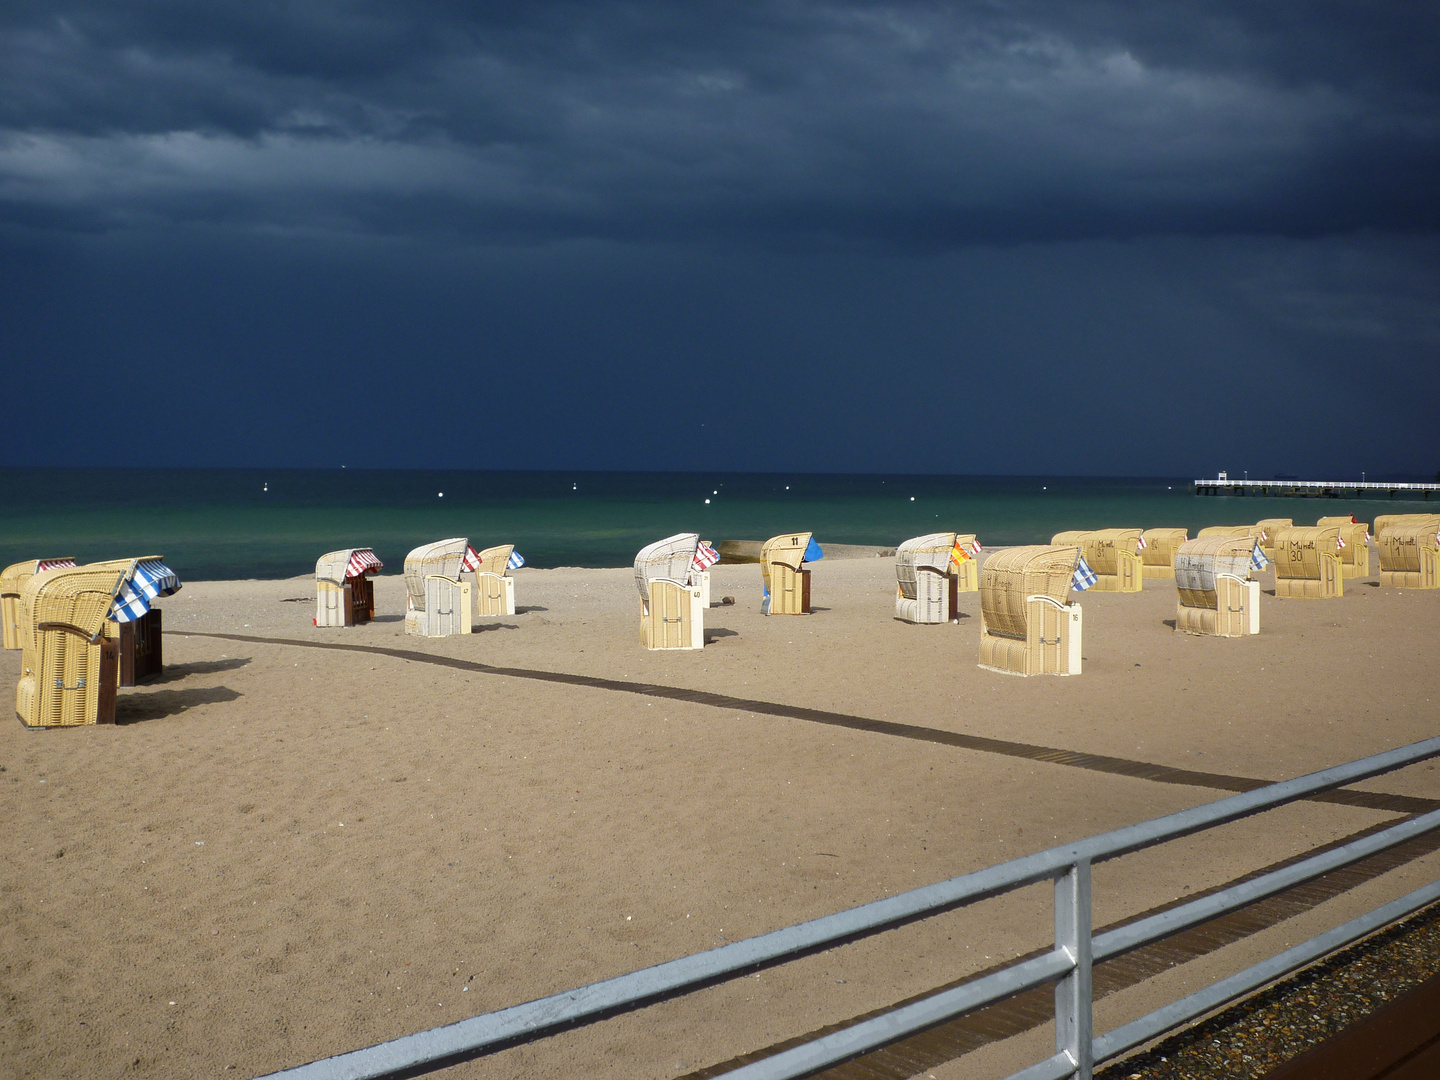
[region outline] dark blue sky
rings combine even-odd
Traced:
[[[1440,22],[1436,6],[1315,4],[905,3],[342,3],[10,2],[0,12],[0,343],[7,403],[1,464],[305,465],[1203,475],[1436,473],[1440,460]]]

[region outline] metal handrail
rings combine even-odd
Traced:
[[[419,1074],[558,1033],[1047,880],[1055,882],[1055,949],[728,1073],[743,1080],[782,1080],[811,1072],[1020,991],[1057,981],[1057,1055],[1016,1078],[1070,1077],[1089,1080],[1093,1062],[1129,1049],[1128,1025],[1095,1040],[1091,1026],[1090,955],[1103,960],[1439,827],[1439,810],[1285,868],[1093,938],[1090,911],[1092,865],[1440,755],[1440,736],[1393,750],[1047,850],[843,911],[554,995],[272,1074],[290,1080],[366,1080]],[[1200,1013],[1186,1013],[1169,1027]],[[1431,901],[1421,899],[1405,912]]]

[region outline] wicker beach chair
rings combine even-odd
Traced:
[[[472,584],[474,609],[473,613],[476,618],[490,618],[516,615],[514,580],[509,574],[511,556],[514,551],[514,544],[492,546],[479,552],[479,564],[473,572],[468,572],[465,576]]]
[[[1073,577],[1081,554],[1078,547],[1070,545],[1012,547],[989,555],[980,574],[981,629],[979,667],[1022,676],[1041,674],[1078,675],[1081,671],[1081,605],[1068,602]]]
[[[701,583],[695,580],[695,556],[700,543],[698,534],[688,533],[672,536],[648,545],[637,554],[634,565],[636,585],[641,597],[640,642],[646,649],[701,649],[704,644],[704,606]]]
[[[113,629],[133,624],[150,612],[152,599],[179,589],[178,579],[156,558],[122,560],[44,571],[33,575],[23,586],[20,604],[27,617],[22,629],[22,669],[16,696],[16,714],[26,726],[72,726],[114,722],[116,692],[120,679],[122,635]]]
[[[1377,524],[1376,544],[1380,569],[1379,574],[1381,586],[1417,589],[1440,589],[1440,515],[1391,515],[1382,528]]]
[[[1342,542],[1339,526],[1292,527],[1279,530],[1275,540],[1276,598],[1336,598],[1343,595]]]
[[[1371,577],[1371,564],[1369,544],[1370,536],[1370,523],[1356,521],[1353,515],[1321,517],[1317,522],[1317,526],[1339,526],[1345,546],[1341,552],[1342,574],[1346,579]]]
[[[1175,575],[1175,556],[1179,549],[1188,539],[1188,531],[1183,528],[1151,528],[1141,533],[1146,545],[1141,552],[1142,568],[1142,577],[1146,579],[1173,579]]]
[[[1259,583],[1250,579],[1258,541],[1251,537],[1209,537],[1186,541],[1175,555],[1175,577],[1178,596],[1175,628],[1177,632],[1206,636],[1236,637],[1259,633]]]
[[[163,667],[163,630],[161,609],[146,603],[123,618],[108,618],[103,627],[104,636],[116,640],[118,649],[117,686],[132,687],[160,675]],[[126,572],[126,582],[134,582],[138,573],[142,582],[149,582],[156,577],[168,577],[168,583],[150,587],[149,598],[172,593],[180,588],[178,580],[163,562],[163,556],[148,555],[88,564],[91,568],[116,569]]]
[[[435,637],[471,632],[473,603],[470,582],[462,579],[479,559],[470,557],[473,552],[467,538],[460,537],[431,543],[412,550],[406,557],[404,564],[408,606],[405,625],[407,634]],[[431,607],[432,598],[437,606]]]
[[[1098,579],[1093,587],[1096,591],[1130,593],[1142,591],[1144,577],[1141,553],[1142,530],[1136,528],[1061,532],[1052,537],[1051,546],[1079,546],[1087,563]]]
[[[1402,524],[1423,524],[1433,517],[1440,516],[1433,512],[1418,514],[1398,514],[1377,515],[1374,520],[1373,527],[1373,535],[1377,541],[1381,533],[1390,526]]]
[[[29,560],[13,564],[0,573],[0,642],[5,650],[20,650],[22,646],[21,627],[22,623],[20,599],[24,583],[35,574],[46,570],[72,567],[76,564],[73,556],[49,559]]]
[[[337,550],[321,556],[316,565],[317,608],[313,624],[317,627],[350,627],[366,623],[374,617],[374,588],[368,575],[384,567],[371,548]]]
[[[765,542],[761,550],[762,585],[764,592],[762,600],[762,614],[806,615],[810,613],[810,572],[803,564],[823,556],[811,533],[797,533],[773,537]]]
[[[968,546],[963,549],[963,559],[956,556],[957,545],[966,540],[973,541],[973,534],[961,538],[955,533],[933,533],[907,540],[896,549],[895,562],[897,581],[895,618],[917,624],[937,624],[951,621],[957,618],[961,571],[965,571],[967,579],[979,582]]]
[[[1262,519],[1256,523],[1256,527],[1262,530],[1264,534],[1260,539],[1261,548],[1264,554],[1273,562],[1274,556],[1274,538],[1282,528],[1293,527],[1293,519],[1283,518]]]

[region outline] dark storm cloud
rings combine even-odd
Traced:
[[[1320,235],[1362,229],[1420,233],[1440,227],[1440,86],[1437,20],[1429,4],[1372,9],[1346,5],[824,4],[539,3],[530,5],[74,3],[9,4],[0,19],[0,215],[29,227],[105,229],[183,220],[327,233],[450,234],[481,242],[586,236],[654,240],[724,239],[786,245],[819,241],[933,249],[975,243],[1168,233]]]

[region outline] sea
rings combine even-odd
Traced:
[[[810,531],[822,543],[894,546],[910,537],[934,531],[974,532],[986,547],[1045,542],[1065,529],[1122,527],[1200,527],[1285,516],[1307,525],[1322,516],[1351,512],[1364,521],[1382,513],[1436,512],[1440,502],[1195,496],[1190,478],[1113,478],[743,473],[661,473],[316,469],[68,469],[2,468],[0,472],[0,567],[26,559],[73,556],[82,561],[160,554],[183,580],[274,579],[312,575],[319,555],[340,548],[372,547],[390,572],[400,572],[406,552],[434,540],[464,535],[478,548],[512,542],[531,567],[629,567],[639,547],[677,532],[697,532],[707,540],[761,540],[783,532]]]

